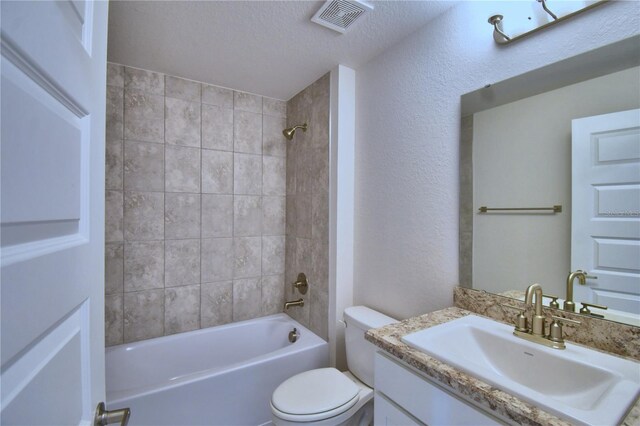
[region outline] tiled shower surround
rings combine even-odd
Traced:
[[[286,102],[115,64],[108,64],[107,89],[106,256],[106,342],[107,346],[207,327],[281,312],[285,296],[285,247],[286,141],[281,132],[286,124]]]
[[[307,132],[297,131],[292,141],[287,144],[286,165],[286,262],[285,275],[287,283],[293,283],[300,271],[307,275],[310,287],[307,294],[302,296],[289,284],[285,290],[287,300],[293,300],[303,297],[305,301],[304,308],[294,307],[289,310],[290,315],[324,339],[327,339],[328,329],[329,223],[329,148],[330,74],[328,73],[287,102],[287,128],[299,124],[308,123],[309,127]]]

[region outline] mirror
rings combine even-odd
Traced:
[[[637,130],[625,133],[611,158],[604,163],[632,165],[632,181],[625,177],[625,185],[608,182],[605,189],[621,189],[621,191],[600,192],[600,212],[578,195],[596,188],[584,179],[584,169],[592,166],[589,161],[572,161],[572,145],[589,147],[596,143],[593,136],[586,135],[581,145],[578,135],[581,127],[572,128],[572,120],[582,118],[575,126],[588,125],[588,117],[640,108],[640,37],[633,37],[477,90],[462,97],[462,116],[460,182],[460,285],[517,298],[523,297],[526,286],[539,282],[547,294],[558,296],[560,307],[567,296],[567,277],[572,270],[585,269],[588,276],[583,286],[576,278],[571,286],[577,313],[583,302],[607,305],[610,309],[589,308],[593,316],[640,326],[640,247],[635,234],[620,247],[609,243],[622,239],[592,238],[593,232],[584,229],[582,216],[596,213],[616,224],[627,222],[633,234],[640,231],[640,151],[640,141]],[[595,267],[588,266],[593,259],[584,259],[585,250],[579,248],[587,238],[587,256],[596,259]],[[616,212],[604,211],[612,200],[619,202]],[[516,208],[525,210],[502,210],[478,211],[481,206],[492,208]],[[604,122],[613,124],[615,116],[607,116]],[[616,157],[621,149],[631,157]],[[553,206],[561,206],[561,211],[554,211]]]

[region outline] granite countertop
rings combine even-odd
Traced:
[[[496,388],[426,354],[410,347],[401,341],[401,337],[411,333],[450,321],[470,314],[479,315],[469,311],[454,307],[445,309],[409,319],[380,328],[369,330],[366,334],[366,339],[382,349],[420,371],[430,378],[441,383],[455,392],[467,398],[487,411],[495,412],[499,416],[523,425],[560,425],[571,426],[570,422],[561,419],[529,403]],[[623,426],[640,426],[640,398],[622,423]]]

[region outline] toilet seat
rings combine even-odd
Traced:
[[[348,410],[358,402],[360,389],[353,381],[335,368],[323,368],[304,372],[294,376],[285,381],[274,391],[271,401],[271,405],[274,415],[284,420],[295,422],[309,422],[322,420],[336,416]]]

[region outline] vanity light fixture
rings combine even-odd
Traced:
[[[608,2],[610,0],[604,0],[596,1],[582,8],[563,16],[559,16],[552,11],[547,7],[546,0],[534,0],[539,3],[540,3],[543,9],[553,20],[543,25],[521,34],[514,36],[509,35],[504,32],[503,26],[504,16],[499,14],[494,15],[488,18],[488,23],[494,27],[493,36],[495,42],[500,45],[506,45],[539,31],[549,27],[555,24],[566,20],[586,11]]]

